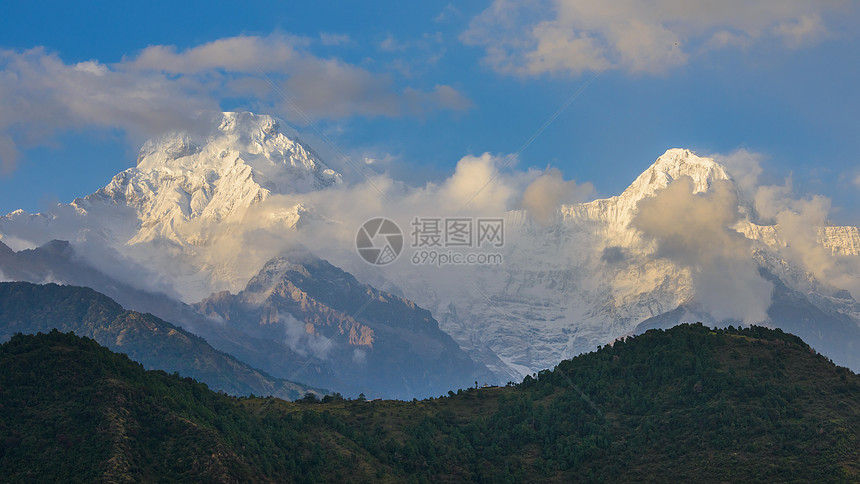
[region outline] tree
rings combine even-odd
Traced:
[[[343,396],[340,393],[336,392],[334,393],[325,395],[322,399],[322,403],[324,403],[339,402],[344,400]]]
[[[300,402],[305,403],[319,403],[318,397],[313,393],[309,392],[307,392],[304,396],[300,401]]]

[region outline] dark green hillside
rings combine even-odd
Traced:
[[[204,386],[160,372],[145,372],[141,366],[88,340],[54,332],[48,335],[16,336],[0,350],[0,474],[14,480],[96,479],[242,481],[372,481],[405,482],[633,481],[716,482],[742,481],[857,482],[860,476],[860,377],[818,355],[797,337],[764,328],[714,330],[698,325],[684,325],[665,331],[655,330],[563,363],[513,387],[462,390],[444,398],[422,401],[347,401],[328,396],[324,403],[229,397],[208,391]]]
[[[293,400],[308,391],[308,387],[273,377],[212,348],[205,340],[152,315],[125,310],[113,300],[89,288],[51,284],[39,285],[22,282],[0,283],[0,341],[7,341],[15,333],[32,334],[38,332],[47,332],[55,328],[91,338],[115,351],[125,353],[148,368],[180,373],[206,383],[214,389],[236,395],[273,395]]]

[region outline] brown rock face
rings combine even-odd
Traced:
[[[212,318],[226,321],[230,327],[254,339],[278,343],[280,354],[257,354],[253,363],[277,375],[289,374],[295,378],[345,393],[402,398],[443,394],[449,390],[468,387],[476,379],[487,381],[492,378],[486,368],[473,362],[438,325],[429,312],[410,301],[361,283],[349,274],[323,260],[303,252],[271,260],[248,284],[245,290],[235,295],[222,292],[196,305],[197,310]],[[327,369],[331,374],[306,372],[296,375],[291,373],[296,362],[305,359],[304,365]],[[291,364],[281,364],[284,354],[293,359]]]

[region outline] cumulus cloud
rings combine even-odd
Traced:
[[[468,204],[474,207],[495,210],[502,209],[515,194],[510,186],[500,181],[495,183],[499,166],[505,161],[500,157],[494,156],[489,153],[485,153],[479,156],[465,156],[458,163],[454,173],[444,184],[439,192],[443,203],[451,209],[458,208]]]
[[[274,35],[268,37],[242,36],[220,39],[179,51],[175,46],[165,45],[158,45],[147,47],[134,57],[122,59],[121,65],[123,69],[136,70],[162,71],[177,74],[194,74],[218,69],[234,72],[247,72],[258,70],[276,72],[285,64],[301,56],[297,50],[307,44],[306,40],[296,37]]]
[[[788,209],[794,200],[791,198],[792,194],[792,183],[791,178],[787,178],[784,185],[766,185],[757,187],[754,194],[754,206],[758,217],[757,221],[766,224],[772,224],[776,223],[776,218],[778,214]],[[819,227],[823,222],[823,220],[816,220]]]
[[[480,155],[463,157],[452,174],[441,182],[411,186],[383,174],[370,175],[367,180],[352,184],[342,184],[323,190],[306,193],[273,195],[227,221],[216,223],[201,218],[188,220],[173,227],[180,238],[194,243],[180,244],[162,240],[121,245],[115,250],[164,277],[157,282],[174,287],[186,302],[195,302],[215,291],[240,291],[266,261],[297,245],[303,246],[360,277],[375,277],[366,272],[373,269],[356,256],[355,239],[358,228],[363,221],[382,216],[394,220],[408,239],[414,217],[502,217],[507,210],[518,208],[523,190],[542,174],[535,170],[517,170],[498,172],[507,157],[485,153]],[[121,232],[122,227],[100,225],[105,221],[114,221],[122,217],[102,215],[95,203],[87,216],[76,214],[72,206],[59,205],[48,215],[34,217],[23,215],[5,220],[2,226],[3,233],[16,233],[36,245],[56,237],[69,240],[77,247],[82,244],[94,247],[82,254],[95,265],[105,242],[99,239],[99,234],[111,234],[124,241],[133,238],[135,226],[128,227],[129,232]],[[102,265],[114,263],[112,258],[101,261]],[[218,277],[229,273],[233,279],[227,280]],[[415,269],[407,264],[401,267],[407,271]],[[119,209],[111,204],[105,210]],[[134,214],[128,214],[130,220],[136,220]]]
[[[23,52],[0,50],[0,98],[4,99],[4,108],[0,113],[0,166],[7,171],[13,170],[21,149],[43,143],[52,139],[58,132],[85,126],[105,128],[118,127],[127,131],[135,143],[164,130],[188,128],[194,125],[194,114],[202,110],[218,108],[218,103],[209,95],[192,95],[185,84],[158,74],[141,77],[125,72],[112,70],[105,65],[92,61],[76,64],[66,64],[56,55],[39,47]]]
[[[727,155],[718,154],[712,155],[713,159],[725,167],[727,171],[735,182],[738,191],[741,198],[742,210],[748,210],[757,195],[759,191],[759,178],[763,171],[761,164],[764,159],[763,154],[751,152],[745,149],[739,149]]]
[[[593,185],[586,183],[579,185],[573,180],[565,181],[560,170],[551,168],[527,186],[523,194],[522,205],[535,220],[544,225],[550,224],[554,219],[556,211],[560,205],[584,201],[594,193]]]
[[[222,99],[241,99],[256,109],[283,115],[288,120],[302,124],[325,118],[330,119],[357,116],[391,116],[420,115],[441,110],[464,110],[472,106],[467,97],[451,86],[438,85],[429,90],[398,86],[388,74],[374,72],[335,58],[322,58],[311,54],[309,40],[286,35],[242,36],[220,39],[185,49],[167,45],[151,46],[110,65],[96,60],[67,64],[55,53],[39,47],[24,51],[0,50],[0,98],[4,99],[4,108],[0,113],[0,171],[8,173],[14,170],[22,149],[49,142],[61,131],[89,128],[119,129],[129,134],[131,145],[138,146],[143,140],[170,130],[198,131],[202,126],[200,112],[220,111]]]
[[[778,39],[791,48],[813,43],[827,33],[825,16],[846,4],[837,0],[814,2],[799,0],[762,0],[752,4],[738,0],[715,2],[704,0],[622,0],[610,2],[594,0],[496,0],[473,20],[461,37],[462,42],[485,48],[485,61],[497,71],[521,75],[566,74],[577,75],[584,71],[596,71],[606,68],[617,68],[632,72],[659,73],[687,62],[691,56],[703,50],[747,45],[767,39]]]
[[[171,271],[158,272],[162,267],[152,267],[139,263],[127,254],[121,252],[123,248],[113,246],[111,236],[124,241],[129,239],[138,227],[136,214],[128,207],[94,204],[89,206],[87,214],[83,215],[73,205],[57,204],[44,213],[33,215],[18,211],[0,219],[0,229],[3,233],[2,242],[15,251],[34,249],[54,240],[68,241],[73,249],[70,254],[73,262],[82,261],[112,278],[125,282],[133,287],[152,292],[163,292],[172,297],[178,297],[179,292],[170,291],[171,283],[169,279],[178,269],[183,268],[181,264],[172,264]],[[125,220],[125,223],[105,225],[106,219]],[[155,251],[161,253],[167,248],[163,245]]]
[[[787,177],[782,185],[761,185],[758,178],[762,173],[761,162],[764,158],[761,154],[739,150],[727,155],[713,155],[715,161],[722,163],[736,183],[738,193],[745,199],[742,205],[744,219],[755,224],[774,227],[776,236],[775,245],[771,249],[778,251],[781,257],[791,262],[811,275],[821,283],[850,291],[854,295],[860,294],[860,258],[836,253],[823,243],[822,232],[829,225],[828,219],[831,209],[831,199],[821,195],[798,196],[794,190],[792,176]]]
[[[798,198],[794,194],[790,177],[783,185],[768,185],[759,187],[755,200],[755,208],[764,223],[770,222],[774,224],[782,246],[778,248],[786,259],[793,261],[822,283],[847,290],[855,296],[860,295],[860,258],[855,256],[836,254],[822,243],[822,229],[828,225],[827,220],[831,207],[830,199],[819,194]]]
[[[767,319],[766,311],[771,302],[772,284],[761,278],[755,266],[749,263],[752,253],[751,242],[733,228],[741,218],[734,189],[729,181],[717,181],[708,192],[694,194],[694,181],[688,177],[681,177],[651,198],[641,201],[631,225],[656,243],[656,256],[666,258],[691,271],[696,301],[718,320],[739,320],[749,324]]]
[[[389,75],[374,73],[362,67],[334,58],[322,58],[312,55],[307,49],[309,42],[304,38],[280,35],[272,35],[267,37],[243,36],[221,39],[180,51],[172,46],[150,46],[132,59],[124,59],[121,68],[142,72],[154,71],[188,75],[207,74],[217,78],[222,73],[250,75],[254,80],[264,76],[265,83],[275,83],[280,90],[277,94],[290,98],[278,100],[289,104],[280,107],[286,112],[288,119],[295,118],[295,114],[290,115],[290,109],[298,109],[311,118],[337,118],[357,115],[370,116],[394,116],[428,112],[438,109],[466,110],[470,105],[466,97],[450,86],[439,85],[429,92],[409,87],[398,89]],[[252,93],[258,92],[262,84],[234,82],[228,85],[237,88],[244,86]],[[343,42],[349,38],[325,36],[323,42]]]
[[[345,117],[358,113],[370,116],[397,116],[402,108],[400,95],[392,89],[392,81],[389,76],[379,76],[359,67],[334,59],[302,62],[303,66],[283,82],[284,93],[291,97],[296,96],[296,106],[313,118],[328,117]]]

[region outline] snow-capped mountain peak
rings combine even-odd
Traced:
[[[569,223],[580,223],[597,222],[606,236],[614,239],[622,245],[626,245],[632,242],[635,232],[629,230],[629,225],[641,200],[651,197],[679,178],[688,177],[693,180],[693,192],[698,193],[708,191],[715,182],[725,180],[732,181],[731,177],[724,167],[711,158],[701,157],[686,149],[670,149],[661,156],[619,195],[586,203],[563,205],[560,209],[563,220]]]
[[[0,218],[0,233],[13,234],[22,241],[18,246],[39,246],[54,238],[94,247],[94,253],[104,253],[107,247],[119,256],[154,272],[147,279],[165,278],[187,301],[197,301],[214,291],[241,288],[258,268],[241,252],[247,242],[241,238],[239,227],[273,228],[290,231],[322,219],[301,195],[320,191],[342,183],[341,175],[327,167],[314,152],[300,141],[296,134],[272,116],[230,112],[218,114],[201,122],[196,131],[169,133],[145,143],[140,151],[136,166],[119,173],[103,188],[70,204],[60,204],[43,214],[14,213]],[[106,257],[96,255],[92,258],[100,262]],[[235,236],[229,244],[223,240]]]
[[[249,207],[266,199],[273,194],[307,193],[341,183],[341,175],[326,167],[315,153],[297,139],[283,134],[279,122],[270,116],[247,113],[223,113],[215,128],[205,137],[195,137],[189,133],[175,132],[147,142],[140,151],[137,166],[118,174],[106,187],[75,203],[84,211],[95,203],[123,204],[134,208],[140,220],[140,231],[130,240],[130,244],[163,238],[182,244],[189,242],[181,231],[181,225],[196,219],[218,221],[241,218]]]
[[[335,172],[326,168],[315,153],[300,142],[295,132],[287,128],[287,135],[278,121],[271,116],[242,112],[226,112],[213,122],[210,132],[201,136],[194,136],[186,132],[173,132],[146,142],[140,150],[136,169],[141,172],[156,171],[186,171],[190,170],[228,168],[236,162],[234,155],[238,155],[242,162],[248,165],[261,174],[271,178],[280,178],[288,174],[297,175],[296,170],[318,173],[318,184],[308,188],[318,188],[329,185],[340,178]],[[292,188],[306,188],[293,184]]]
[[[685,176],[692,178],[694,185],[694,193],[706,192],[717,180],[732,180],[724,167],[711,158],[699,157],[688,149],[669,149],[661,156],[626,189],[619,198],[625,198],[637,202],[645,198],[652,196],[658,191],[666,187],[674,181]]]
[[[189,133],[175,132],[147,142],[140,151],[137,168],[129,170],[144,173],[156,172],[192,178],[197,177],[210,181],[215,176],[224,177],[231,172],[242,171],[248,167],[253,178],[264,188],[273,193],[302,193],[340,183],[341,175],[326,167],[316,154],[299,140],[293,131],[289,136],[283,133],[279,122],[271,116],[248,113],[225,112],[217,125],[206,137],[195,139]]]

